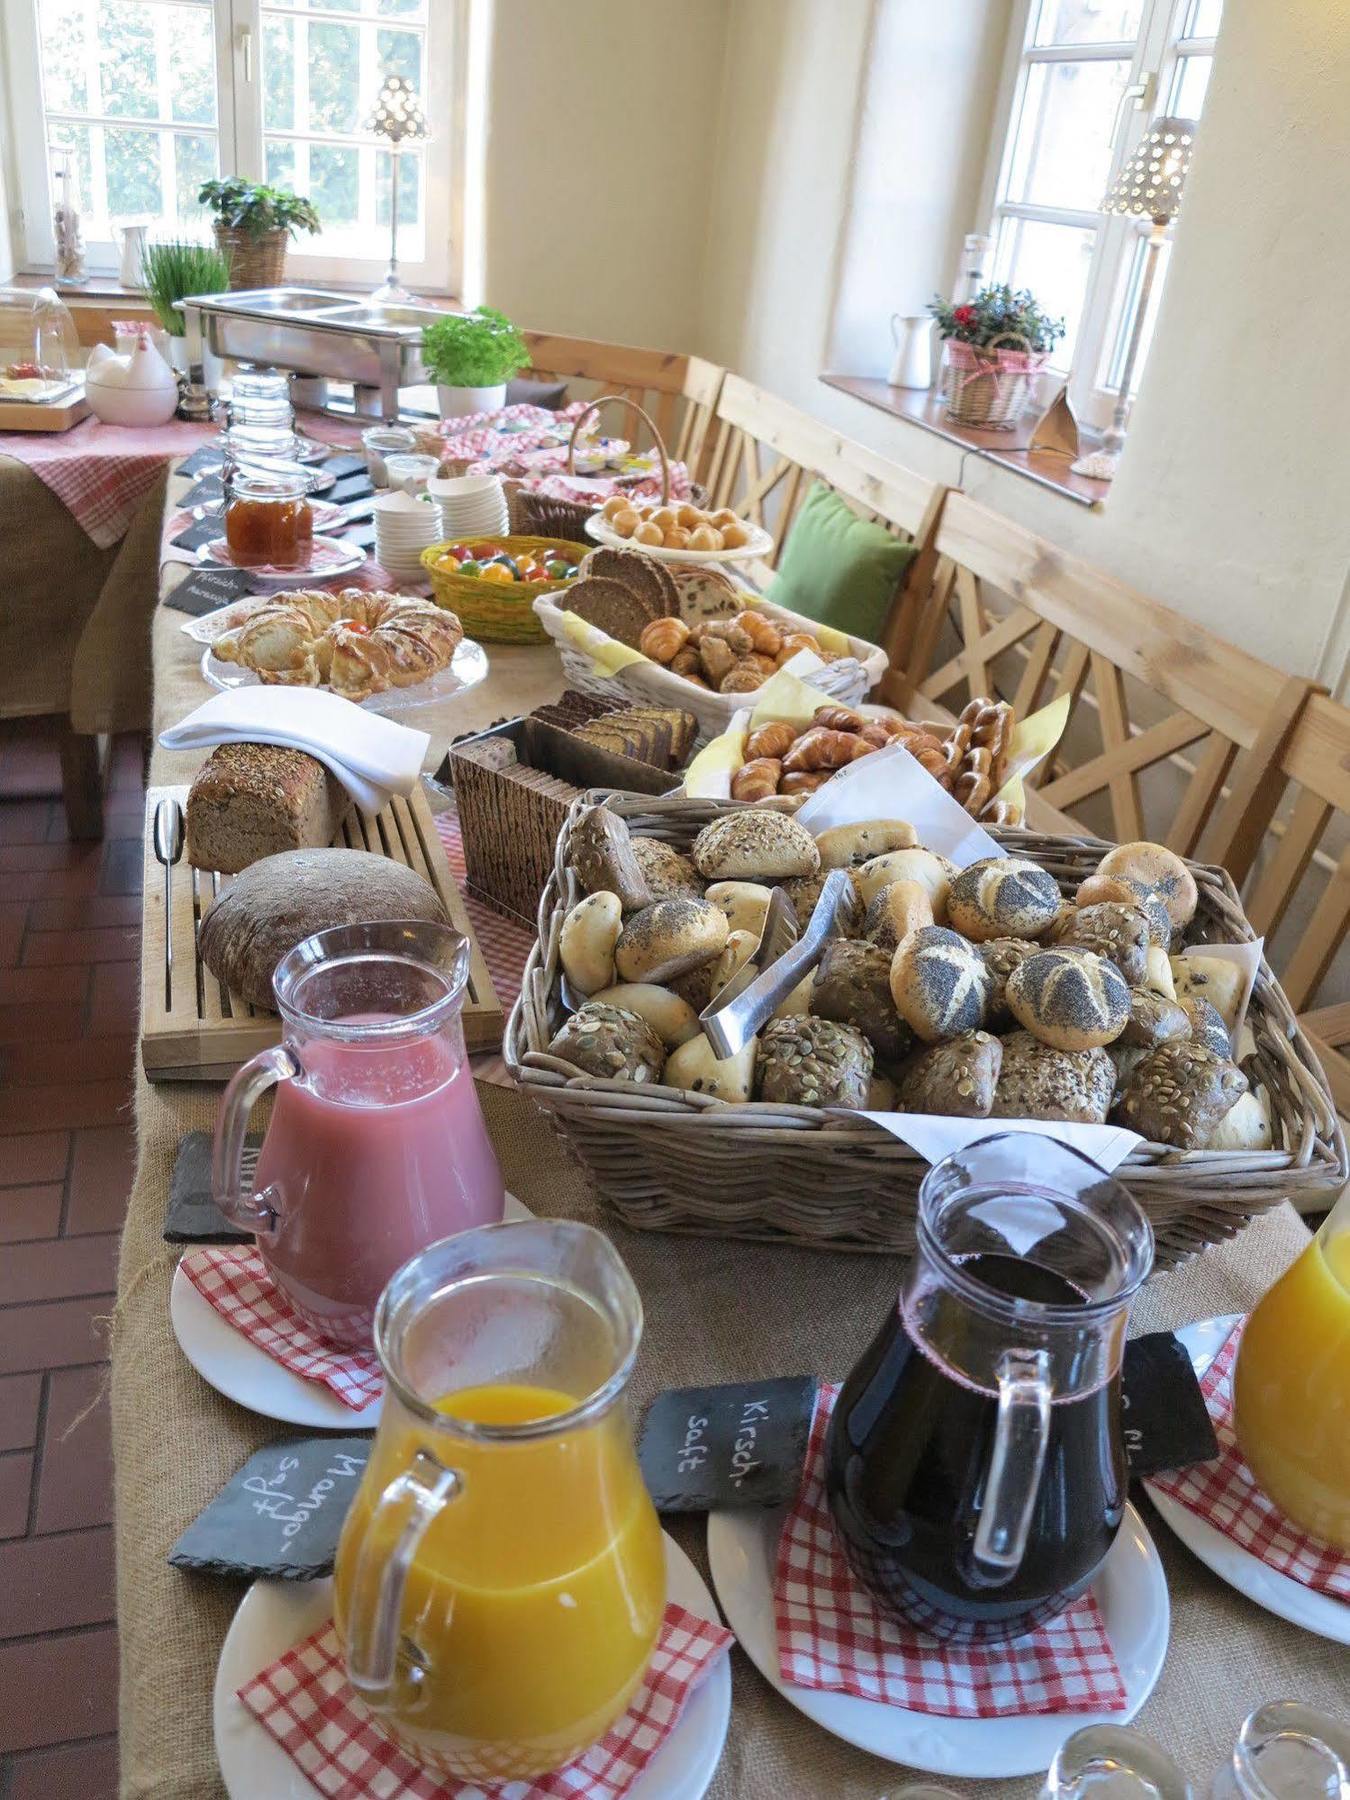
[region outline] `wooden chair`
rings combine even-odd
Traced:
[[[933,580],[915,618],[907,655],[882,684],[883,695],[914,716],[933,709],[956,711],[974,695],[1002,694],[1022,717],[1063,693],[1071,697],[1070,721],[1056,757],[1038,770],[1028,800],[1028,823],[1041,829],[1095,832],[1119,840],[1149,838],[1242,872],[1249,864],[1285,783],[1277,765],[1314,683],[1286,675],[954,491],[947,498],[936,533]]]
[[[1325,1069],[1339,1110],[1350,1117],[1350,966],[1341,954],[1350,928],[1350,710],[1323,694],[1312,695],[1279,759],[1278,772],[1289,788],[1247,873],[1245,905],[1252,926],[1267,937],[1267,954]],[[1333,993],[1319,1006],[1320,990],[1330,985]]]
[[[776,563],[792,524],[813,480],[825,482],[861,515],[920,545],[882,630],[882,646],[894,662],[906,644],[916,597],[927,592],[931,578],[934,535],[947,489],[870,450],[737,375],[727,373],[716,408],[717,428],[709,464],[708,484],[714,506],[729,507],[773,533],[776,548],[754,572],[767,577]]]
[[[591,399],[603,393],[618,393],[644,407],[652,416],[671,456],[685,463],[693,479],[705,480],[712,422],[724,376],[722,368],[702,358],[526,330],[524,334],[534,365],[526,374],[530,380],[568,380],[571,399]],[[624,436],[641,448],[647,434],[639,419],[630,418],[626,424],[601,421],[601,429]]]

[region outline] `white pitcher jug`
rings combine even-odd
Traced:
[[[895,352],[888,378],[888,385],[909,389],[928,389],[932,383],[932,320],[928,315],[904,316],[897,313],[891,317],[891,330]]]

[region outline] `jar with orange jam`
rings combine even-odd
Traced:
[[[232,561],[239,567],[304,568],[310,560],[313,533],[312,510],[308,501],[309,477],[303,470],[285,471],[238,470],[229,480],[225,510],[225,533]]]

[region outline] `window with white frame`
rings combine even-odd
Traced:
[[[1080,418],[1105,426],[1115,403],[1142,265],[1147,222],[1099,215],[1097,206],[1152,117],[1162,113],[1198,118],[1202,110],[1224,0],[1029,0],[1011,46],[999,117],[1006,122],[996,138],[987,179],[993,239],[991,279],[1031,290],[1050,313],[1065,318],[1067,331],[1051,359],[1059,371],[1072,374],[1073,396]],[[1139,380],[1166,271],[1165,245],[1133,378]]]
[[[307,279],[372,279],[387,255],[390,196],[389,147],[365,128],[381,82],[391,72],[412,81],[431,125],[433,138],[401,153],[399,254],[404,277],[427,288],[456,286],[449,172],[465,161],[449,136],[461,113],[454,74],[463,63],[462,0],[3,0],[21,200],[23,266],[52,267],[52,204],[63,165],[73,179],[92,271],[117,268],[117,226],[146,220],[157,234],[205,235],[209,221],[196,200],[202,182],[218,174],[235,174],[309,195],[324,222],[321,235],[299,237],[290,248],[291,273]]]

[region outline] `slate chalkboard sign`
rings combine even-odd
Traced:
[[[219,470],[223,461],[223,449],[219,440],[215,440],[201,446],[175,468],[174,474],[181,476],[185,476],[203,473],[208,470]]]
[[[177,502],[178,508],[186,512],[196,506],[217,505],[223,500],[224,488],[222,479],[216,474],[207,474],[195,483]]]
[[[334,504],[342,505],[372,495],[374,491],[368,472],[362,467],[355,472],[337,480],[333,487],[320,497]]]
[[[332,1572],[341,1526],[364,1471],[371,1444],[370,1436],[284,1438],[255,1453],[181,1536],[167,1558],[174,1566],[242,1579],[268,1577],[289,1580],[314,1580]]]
[[[639,1460],[644,1479],[658,1511],[671,1512],[774,1507],[792,1501],[799,1488],[817,1385],[814,1377],[802,1376],[706,1387],[673,1389],[657,1397],[647,1412],[639,1443]]]
[[[195,617],[200,617],[250,593],[250,581],[247,573],[239,570],[204,566],[190,572],[165,600],[165,605]]]
[[[1216,1457],[1220,1450],[1187,1349],[1170,1331],[1142,1335],[1126,1344],[1123,1362],[1123,1432],[1131,1477],[1144,1477],[1165,1469],[1180,1469]]]
[[[226,1219],[212,1197],[211,1166],[213,1138],[210,1132],[197,1131],[186,1134],[180,1143],[172,1174],[162,1236],[169,1243],[252,1243],[254,1234],[234,1227]],[[241,1167],[241,1192],[251,1194],[258,1155],[263,1141],[261,1134],[251,1133],[246,1136]]]
[[[169,541],[174,547],[195,551],[208,542],[223,535],[222,521],[218,518],[210,517],[197,521]]]

